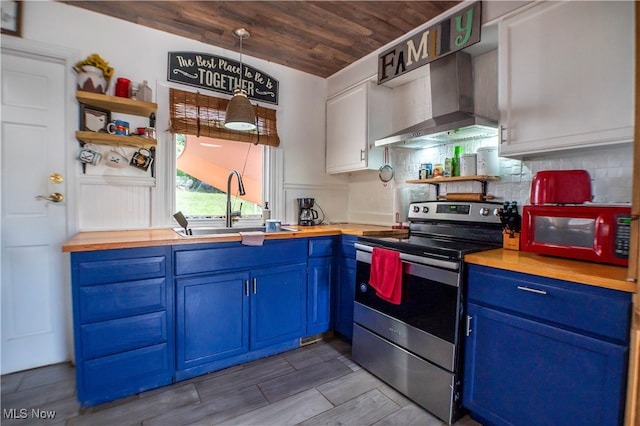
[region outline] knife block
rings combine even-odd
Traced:
[[[520,251],[520,232],[516,232],[512,233],[507,231],[503,231],[503,249],[513,250]]]

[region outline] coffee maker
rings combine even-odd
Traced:
[[[298,198],[298,205],[299,209],[298,220],[298,225],[305,226],[311,226],[320,224],[322,222],[319,218],[318,213],[313,207],[314,207],[315,202],[314,198]]]

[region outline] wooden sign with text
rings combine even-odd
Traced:
[[[380,54],[378,60],[378,83],[381,84],[444,56],[462,49],[480,41],[481,17],[481,2],[478,1],[417,34],[406,39]]]
[[[203,53],[189,52],[169,52],[167,80],[231,95],[236,87],[240,86],[240,73],[241,63],[231,59]],[[247,94],[248,98],[259,101],[278,105],[278,92],[279,82],[269,75],[243,63],[242,68],[243,73],[242,80],[242,85]]]

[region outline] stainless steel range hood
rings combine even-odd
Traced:
[[[457,52],[430,63],[430,78],[432,113],[432,118],[375,141],[375,146],[382,146],[392,144],[397,144],[404,147],[423,148],[445,143],[483,137],[493,137],[498,135],[498,123],[494,120],[474,115],[473,80],[471,56],[463,52]]]

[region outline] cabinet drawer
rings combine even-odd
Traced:
[[[85,256],[76,255],[71,258],[74,265],[74,281],[81,286],[112,283],[133,280],[162,277],[166,275],[166,255],[140,257],[141,252],[125,250],[116,250],[112,252],[106,251],[93,252]],[[151,249],[143,251],[146,254]]]
[[[87,286],[79,288],[80,321],[83,323],[99,321],[166,309],[166,278],[156,278],[152,279],[104,285]]]
[[[314,257],[333,256],[334,252],[334,237],[328,238],[313,238],[309,239],[309,257]]]
[[[81,326],[82,358],[94,358],[147,346],[167,341],[167,325],[166,312],[162,311],[143,315],[89,324]]]
[[[115,399],[124,396],[135,394],[145,390],[171,383],[172,371],[170,366],[171,360],[168,344],[164,343],[128,352],[84,362],[78,378],[79,383],[78,398],[83,405],[88,406]]]
[[[181,275],[255,268],[268,265],[289,264],[307,262],[307,239],[292,239],[290,240],[266,241],[263,246],[246,246],[239,243],[221,243],[204,245],[198,249],[193,249],[193,245],[189,247],[182,246],[175,250],[175,275]]]
[[[630,311],[631,313],[631,295],[623,292],[558,280],[474,265],[469,265],[468,299],[480,304],[492,306],[549,322],[624,342],[628,342]]]

